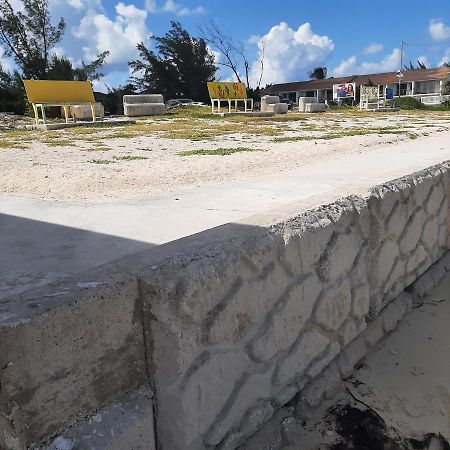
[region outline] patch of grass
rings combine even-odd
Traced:
[[[100,164],[106,165],[107,164],[114,164],[115,162],[116,161],[108,160],[97,159],[93,159],[88,161],[89,163]]]
[[[208,155],[219,156],[225,156],[241,152],[247,152],[264,151],[257,149],[242,147],[236,148],[221,148],[210,150],[195,150],[178,152],[177,154],[180,156]]]
[[[386,127],[385,128],[367,129],[355,129],[343,130],[338,132],[330,133],[318,136],[301,136],[285,137],[275,138],[274,141],[279,143],[282,142],[306,141],[327,140],[339,139],[339,138],[355,136],[360,136],[376,134],[382,135],[389,134],[402,134],[407,132],[398,129]]]
[[[29,148],[25,145],[14,141],[3,140],[0,140],[0,149],[10,149],[25,150]]]
[[[108,147],[103,145],[96,145],[96,146],[88,148],[83,148],[79,150],[84,151],[91,152],[104,151],[109,151],[112,149]]]
[[[148,159],[148,157],[138,156],[127,155],[125,156],[113,156],[113,159],[119,161],[126,161],[143,160]]]
[[[48,139],[44,140],[41,140],[41,142],[48,146],[53,147],[72,146],[76,145],[75,144],[75,141],[67,139],[57,139],[55,140]]]

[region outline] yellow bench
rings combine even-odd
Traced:
[[[234,110],[237,111],[239,101],[240,102],[244,102],[244,112],[253,111],[253,99],[247,97],[247,91],[244,83],[224,82],[208,82],[207,85],[211,101],[213,114],[221,114],[221,101],[225,101],[228,102],[228,112],[232,113],[232,103],[234,103]]]
[[[65,81],[43,80],[23,80],[28,100],[32,105],[34,112],[37,125],[41,121],[46,124],[45,106],[63,106],[66,123],[69,123],[69,107],[76,105],[89,104],[91,108],[93,122],[95,122],[94,96],[90,82],[86,81]],[[38,107],[41,109],[42,119],[39,119]]]

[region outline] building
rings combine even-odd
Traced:
[[[399,95],[399,78],[396,72],[388,72],[384,73],[363,75],[354,75],[345,77],[329,78],[322,80],[316,80],[277,84],[272,85],[264,90],[264,93],[268,95],[279,95],[283,98],[291,101],[297,104],[300,97],[317,97],[319,101],[333,100],[333,86],[339,84],[350,83],[354,83],[356,88],[356,100],[359,101],[359,87],[362,85],[375,85],[379,87],[380,96],[383,96],[386,88],[393,88],[395,97]],[[426,104],[435,104],[440,103],[444,100],[450,99],[450,96],[442,97],[442,92],[443,86],[446,80],[450,80],[450,68],[445,67],[437,69],[425,69],[404,71],[400,86],[400,96],[409,96],[414,97]]]

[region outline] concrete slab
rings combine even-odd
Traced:
[[[5,195],[0,195],[0,245],[1,251],[0,304],[4,298],[98,266],[125,255],[146,249],[226,223],[239,221],[247,217],[295,202],[296,213],[350,194],[363,194],[372,186],[450,159],[450,133],[443,133],[438,137],[425,138],[377,149],[365,154],[341,157],[276,175],[253,180],[205,186],[152,196],[139,200],[111,203],[83,203],[48,201]]]

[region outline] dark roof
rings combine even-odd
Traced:
[[[282,92],[295,91],[303,91],[321,89],[331,89],[334,84],[349,83],[355,82],[357,86],[368,84],[381,85],[393,84],[398,83],[398,78],[396,72],[389,72],[385,73],[361,75],[356,75],[334,78],[329,78],[322,80],[315,80],[276,84],[270,86],[263,91],[267,94]],[[450,68],[444,68],[435,69],[425,69],[404,71],[403,82],[435,80],[443,80],[450,76]]]

